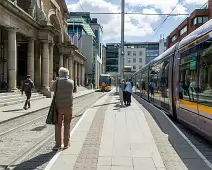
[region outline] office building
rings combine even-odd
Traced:
[[[132,73],[133,72],[137,71],[152,60],[157,57],[161,54],[166,50],[166,40],[161,38],[159,42],[125,42],[124,53],[124,66],[127,68],[131,68]],[[119,59],[120,49],[120,44],[118,43],[110,43],[106,44],[106,72],[115,73],[113,72],[117,73],[120,72],[119,67],[119,63],[120,57]]]
[[[98,23],[96,18],[92,19],[91,20],[90,13],[88,12],[70,12],[70,17],[68,20],[68,33],[73,37],[73,41],[74,43],[78,48],[79,53],[83,54],[86,58],[87,59],[85,63],[85,84],[90,86],[91,82],[97,89],[99,85],[99,77],[102,71],[102,38],[103,32],[101,27]]]

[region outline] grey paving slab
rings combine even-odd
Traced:
[[[133,167],[133,162],[132,157],[113,157],[112,160],[112,166],[128,166]]]
[[[154,162],[152,158],[133,158],[133,163],[134,167],[139,168],[145,169],[152,168],[156,168]]]
[[[129,166],[113,166],[112,165],[111,170],[134,170],[134,168]]]
[[[141,168],[146,170],[147,169],[156,170],[156,167],[161,168],[165,168],[165,167],[158,151],[152,135],[148,124],[146,121],[144,114],[140,109],[136,103],[132,103],[131,107],[122,108],[118,108],[115,110],[109,110],[112,106],[107,109],[104,124],[101,142],[99,156],[112,157],[112,165],[111,169],[122,169],[126,168],[129,169],[133,169],[133,167],[137,169]],[[111,99],[111,103],[114,103],[116,100],[115,96]],[[110,143],[108,148],[107,143]],[[110,154],[112,149],[112,155]]]
[[[98,166],[112,166],[112,157],[98,157]]]
[[[111,166],[97,166],[97,170],[111,170]]]
[[[73,169],[78,156],[79,155],[62,155],[61,154],[60,159],[58,159],[56,164],[53,165],[51,169],[56,170],[67,170],[71,169],[69,170]]]

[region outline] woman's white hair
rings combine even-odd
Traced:
[[[59,77],[68,77],[69,75],[69,70],[67,68],[61,67],[59,70]]]

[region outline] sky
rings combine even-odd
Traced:
[[[125,42],[146,42],[159,41],[161,34],[165,39],[187,16],[170,16],[158,31],[158,29],[166,17],[167,16],[151,15],[141,15],[137,14],[135,15],[131,14],[127,14],[125,17]],[[176,6],[175,10],[171,13],[180,14],[190,14],[194,9],[199,8],[205,4],[208,0],[125,0],[125,12],[137,12],[151,14],[169,14],[173,9]],[[103,13],[112,13],[121,12],[121,0],[66,0],[67,5],[70,12],[91,12],[96,13],[100,12]],[[121,30],[121,15],[117,14],[103,14],[98,14],[90,16],[93,18],[97,18],[99,24],[103,25],[103,39],[104,43],[113,43],[120,42]]]

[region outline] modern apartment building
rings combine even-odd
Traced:
[[[73,42],[78,48],[79,53],[83,54],[87,59],[85,63],[85,84],[88,85],[91,83],[94,84],[94,87],[98,88],[99,84],[99,77],[102,71],[102,37],[103,33],[101,25],[97,23],[97,18],[91,19],[90,14],[89,12],[70,12],[70,17],[68,20],[68,31],[69,35],[71,35],[73,39]]]
[[[212,18],[212,0],[208,0],[208,2],[199,9],[195,9],[191,14],[191,15],[184,20],[174,31],[170,33],[170,34],[167,38],[167,48],[169,48],[176,43],[181,40],[186,36],[192,32],[203,24],[205,23]]]

